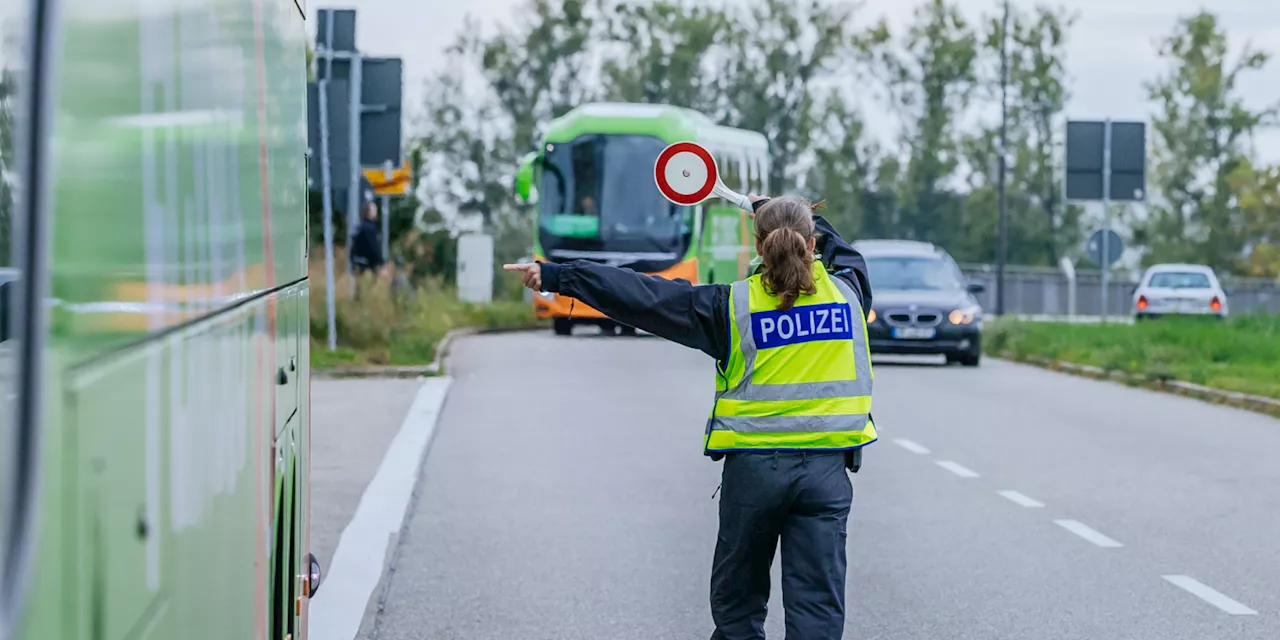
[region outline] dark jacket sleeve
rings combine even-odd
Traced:
[[[850,283],[860,300],[865,317],[872,307],[872,292],[867,265],[863,256],[838,234],[832,225],[822,217],[815,215],[814,220],[818,233],[817,248],[828,271],[843,278]]]
[[[629,269],[613,267],[587,261],[573,261],[565,263],[541,263],[542,290],[567,296],[594,308],[614,320],[688,347],[697,349],[721,361],[726,360],[728,353],[728,303],[729,287],[725,285],[695,285],[684,280],[671,280],[637,273]]]

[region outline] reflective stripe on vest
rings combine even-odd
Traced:
[[[816,261],[814,265],[815,295],[802,297],[789,312],[776,311],[777,298],[767,295],[758,276],[731,284],[731,353],[726,371],[719,372],[716,397],[706,436],[706,452],[752,449],[852,449],[874,442],[877,434],[869,419],[873,377],[865,321],[852,288],[838,277],[830,277]],[[753,300],[760,308],[752,312]]]

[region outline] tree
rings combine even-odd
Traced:
[[[757,0],[749,9],[731,14],[733,25],[727,45],[727,54],[716,70],[723,80],[715,116],[726,125],[761,132],[770,142],[769,182],[772,192],[781,193],[793,187],[797,162],[809,148],[814,125],[816,85],[836,71],[847,61],[851,39],[847,27],[855,11],[855,5],[841,2],[830,3],[814,0],[804,3],[786,0]]]
[[[893,37],[886,23],[882,22],[860,39],[860,50],[886,88],[891,102],[904,121],[902,139],[906,150],[904,171],[897,189],[900,207],[898,229],[907,238],[945,243],[961,228],[960,199],[947,189],[946,181],[954,176],[960,165],[957,119],[964,113],[976,79],[974,65],[978,47],[975,34],[956,7],[943,0],[929,0],[916,9],[914,20],[895,47]]]
[[[1149,206],[1149,219],[1135,231],[1136,239],[1147,246],[1146,262],[1177,261],[1203,262],[1225,271],[1237,266],[1248,244],[1244,224],[1229,178],[1248,161],[1246,146],[1256,129],[1274,124],[1277,108],[1250,109],[1238,95],[1237,84],[1246,72],[1262,70],[1271,56],[1247,44],[1234,60],[1230,60],[1228,38],[1213,13],[1202,11],[1179,21],[1172,34],[1159,43],[1159,53],[1169,64],[1168,71],[1147,85],[1151,100],[1158,104],[1152,123],[1155,167],[1151,178],[1158,196]]]
[[[527,255],[532,224],[526,210],[516,206],[512,185],[519,158],[530,149],[542,123],[595,96],[596,87],[586,72],[591,52],[589,45],[599,33],[601,5],[593,0],[530,0],[521,8],[522,22],[487,36],[474,21],[469,21],[462,36],[449,48],[447,69],[428,80],[427,101],[414,145],[421,160],[418,170],[423,201],[415,214],[415,231],[410,238],[423,246],[402,245],[402,254],[418,276],[445,268],[444,278],[452,278],[453,226],[466,214],[478,214],[495,241],[495,260],[500,263]],[[472,71],[479,71],[481,86],[470,85],[465,81]]]
[[[650,3],[620,3],[608,17],[607,42],[612,50],[603,67],[603,96],[612,101],[669,104],[713,112],[719,102],[720,89],[710,61],[724,54],[723,49],[734,25],[724,11],[714,8],[664,0]]]
[[[1236,196],[1238,205],[1242,215],[1241,221],[1248,254],[1241,262],[1240,270],[1248,275],[1259,277],[1280,278],[1280,166],[1257,167],[1247,162],[1240,165],[1228,178],[1229,187]]]
[[[1054,265],[1065,250],[1080,243],[1079,208],[1061,202],[1061,172],[1054,160],[1061,147],[1061,116],[1068,96],[1065,64],[1067,35],[1076,18],[1064,8],[1038,5],[1029,12],[1010,7],[1007,47],[1007,148],[1008,173],[1006,182],[1009,237],[1009,261],[1023,264]],[[999,120],[987,123],[960,144],[969,171],[968,182],[971,191],[965,202],[965,227],[957,241],[958,250],[975,260],[994,260],[997,231],[997,189],[995,177],[999,166]],[[998,102],[1001,78],[1000,52],[1003,36],[1002,16],[987,16],[978,66],[978,87],[986,103]]]
[[[495,100],[512,127],[510,149],[500,149],[513,157],[530,149],[540,123],[563,114],[594,96],[594,86],[586,72],[591,56],[591,45],[600,34],[602,8],[597,0],[528,0],[517,13],[527,18],[513,28],[503,29],[491,37],[485,37],[474,22],[470,22],[453,50],[477,64]]]
[[[1038,214],[1039,225],[1029,219],[1026,226],[1030,232],[1024,240],[1029,247],[1040,247],[1039,255],[1022,255],[1023,262],[1055,265],[1059,256],[1069,247],[1076,246],[1081,239],[1079,226],[1080,208],[1062,203],[1061,170],[1054,160],[1063,142],[1058,136],[1062,123],[1061,116],[1069,96],[1066,86],[1066,36],[1078,17],[1065,8],[1039,5],[1027,17],[1016,11],[1010,32],[1009,80],[1014,98],[1011,111],[1022,132],[1020,144],[1012,148],[1015,158],[1012,184],[1015,190],[1026,197],[1029,213]]]
[[[851,237],[868,234],[876,235],[884,231],[884,218],[889,208],[884,201],[884,195],[891,193],[891,189],[878,190],[877,177],[883,154],[877,145],[865,137],[865,125],[860,114],[838,93],[830,93],[817,117],[814,128],[813,163],[808,172],[805,183],[809,196],[826,200],[824,215],[841,234]]]

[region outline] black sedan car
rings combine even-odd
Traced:
[[[948,363],[959,363],[965,366],[979,366],[981,356],[982,310],[973,294],[983,292],[982,284],[969,284],[950,255],[935,245],[921,242],[889,240],[861,240],[853,245],[867,261],[873,297],[873,307],[869,315],[868,331],[871,352],[887,354],[945,354]]]

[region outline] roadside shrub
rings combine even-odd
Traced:
[[[336,303],[335,308],[338,349],[332,353],[327,349],[326,296],[323,262],[317,261],[311,264],[310,329],[312,343],[312,366],[318,368],[345,365],[411,365],[428,364],[434,360],[436,346],[446,333],[457,328],[514,329],[537,326],[531,305],[526,302],[501,301],[480,305],[458,301],[455,289],[435,279],[425,279],[415,287],[393,286],[390,272],[353,278],[341,270],[335,274]]]
[[[1019,358],[1046,358],[1165,379],[1176,379],[1233,391],[1280,398],[1280,316],[1272,315],[1235,316],[1224,321],[1195,318],[1168,318],[1134,324],[1111,323],[1104,325],[1021,321],[1010,319],[997,319],[989,324],[984,335],[985,350],[996,356],[1006,353]]]

